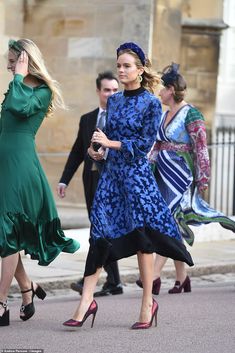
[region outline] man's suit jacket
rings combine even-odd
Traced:
[[[78,133],[77,137],[74,143],[65,166],[60,182],[68,185],[81,163],[84,162],[83,175],[83,181],[85,194],[88,213],[90,213],[90,209],[94,194],[94,183],[97,184],[98,178],[98,172],[92,170],[93,161],[88,157],[87,150],[90,145],[92,136],[95,129],[96,128],[97,118],[99,112],[99,108],[95,109],[95,110],[81,116]]]

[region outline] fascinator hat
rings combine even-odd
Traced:
[[[173,85],[178,79],[181,76],[179,72],[179,66],[181,65],[174,63],[172,63],[172,64],[168,66],[164,69],[162,74],[161,79],[163,81],[163,85],[166,86]]]
[[[145,66],[146,62],[146,58],[144,53],[142,49],[136,44],[132,42],[128,42],[121,44],[117,49],[117,56],[119,55],[120,51],[127,49],[128,49],[136,53],[138,56],[143,66]]]
[[[10,49],[11,49],[15,51],[20,54],[22,52],[23,48],[18,41],[11,39],[10,39],[8,43],[9,50]]]

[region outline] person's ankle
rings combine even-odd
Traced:
[[[153,277],[154,280],[158,279],[159,277],[160,279],[160,274],[159,273],[155,273]]]
[[[187,277],[187,273],[183,273],[185,274],[176,277],[176,281],[179,281],[181,285],[184,281],[185,281]]]

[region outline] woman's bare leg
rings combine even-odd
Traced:
[[[161,277],[161,272],[165,264],[168,259],[169,258],[164,257],[160,255],[156,254],[155,260],[154,263],[154,271],[153,278],[156,279],[160,277]]]
[[[1,301],[5,301],[8,295],[9,290],[15,273],[18,261],[19,254],[17,253],[12,255],[2,258],[1,271],[0,291],[0,299]]]
[[[21,256],[19,253],[19,258],[16,269],[15,273],[15,277],[21,289],[22,290],[26,290],[31,288],[31,281],[27,274],[25,270],[22,261]]]
[[[176,271],[176,280],[180,282],[182,284],[186,278],[187,274],[186,268],[185,267],[185,263],[180,261],[176,261],[175,259],[174,263]]]
[[[22,261],[20,253],[15,273],[15,277],[18,283],[21,290],[22,292],[31,288],[31,281],[27,274],[25,270]],[[27,306],[26,305],[32,302],[32,291],[30,291],[22,294],[23,304],[23,305]],[[36,285],[34,285],[34,289],[36,289]]]
[[[81,299],[77,308],[72,318],[77,321],[82,321],[83,318],[90,305],[93,300],[93,296],[94,292],[96,286],[101,272],[101,268],[97,269],[97,270],[95,274],[88,276],[84,278],[84,282],[82,294]]]
[[[139,318],[139,322],[146,323],[150,321],[151,319],[151,311],[153,303],[152,298],[152,293],[153,271],[154,262],[153,258],[153,254],[149,254],[138,252],[137,254],[140,276],[142,281],[143,287],[142,301],[141,306]]]
[[[18,260],[19,254],[17,253],[3,258],[2,257],[1,270],[0,292],[0,301],[2,302],[6,302],[9,291],[15,272]],[[0,317],[3,313],[4,309],[0,305]]]

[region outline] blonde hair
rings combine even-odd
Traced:
[[[143,87],[152,93],[154,93],[154,92],[159,84],[161,84],[161,79],[159,75],[152,70],[152,66],[150,61],[149,59],[145,57],[145,63],[144,67],[139,57],[135,52],[130,49],[123,49],[118,52],[118,58],[121,54],[127,53],[131,55],[135,58],[135,63],[138,69],[139,68],[143,68],[144,70],[143,74],[141,75],[142,77],[142,82],[140,82],[141,86]]]
[[[20,39],[16,41],[12,40],[9,41],[9,50],[12,50],[15,54],[19,56],[20,52],[24,49],[28,55],[29,61],[28,66],[29,74],[44,82],[50,89],[52,93],[52,97],[46,116],[52,115],[56,108],[66,109],[61,90],[58,82],[52,78],[47,69],[45,65],[43,57],[41,52],[37,46],[32,40],[28,39]]]

